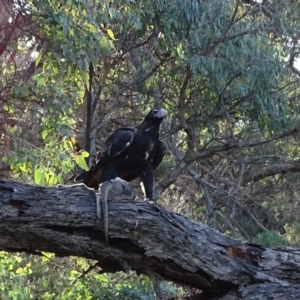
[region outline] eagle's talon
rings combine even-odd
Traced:
[[[156,203],[152,200],[149,200],[149,198],[144,198],[144,202],[148,202],[148,203],[153,205],[154,204]]]

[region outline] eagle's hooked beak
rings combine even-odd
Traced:
[[[153,108],[153,112],[155,116],[155,117],[159,118],[163,118],[167,117],[167,111],[165,109],[161,108],[155,108],[154,110]]]

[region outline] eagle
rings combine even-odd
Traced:
[[[98,189],[100,184],[108,180],[114,179],[118,177],[128,182],[140,177],[142,189],[146,200],[153,201],[153,172],[160,164],[166,152],[166,147],[163,142],[159,140],[159,128],[162,121],[167,115],[167,111],[162,108],[158,107],[150,110],[142,122],[138,125],[134,127],[125,127],[117,129],[113,134],[108,137],[104,144],[104,150],[98,153],[93,162],[92,166],[89,170],[82,173],[75,178],[75,181],[81,181],[87,186],[91,188]]]

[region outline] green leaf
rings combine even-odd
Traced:
[[[86,27],[88,27],[89,31],[92,33],[96,33],[97,31],[96,27],[92,24],[88,23],[87,22]],[[82,38],[81,36],[80,38]]]
[[[47,280],[43,280],[42,283],[43,287],[46,288],[49,286],[49,282]]]
[[[34,173],[34,179],[36,184],[39,184],[41,182],[42,174],[41,169],[36,169]]]
[[[103,38],[100,41],[100,51],[101,55],[105,56],[109,54],[111,49],[111,48],[107,39]]]
[[[24,272],[23,269],[24,268],[19,267],[15,272],[16,274],[20,274]]]
[[[48,131],[47,130],[43,130],[45,131],[42,131],[42,137],[44,140],[47,136],[48,135]]]
[[[47,183],[49,181],[50,175],[48,173],[44,173],[46,174],[44,175],[46,179]]]
[[[109,37],[113,40],[116,40],[114,36],[114,34],[112,30],[111,29],[107,29],[107,33]]]
[[[26,172],[27,168],[27,164],[25,161],[23,164],[19,166],[21,171]]]
[[[57,178],[57,182],[61,184],[64,184],[64,181],[62,175],[58,175]]]
[[[57,177],[55,176],[51,176],[49,181],[49,185],[52,186],[56,184],[57,182]]]
[[[37,83],[38,86],[44,86],[45,84],[45,78],[40,78]]]
[[[4,111],[11,113],[15,112],[14,111],[13,107],[9,105],[4,105],[3,107]]]
[[[36,66],[38,65],[42,57],[42,52],[40,52],[37,57],[35,62]]]
[[[75,161],[78,166],[79,166],[83,169],[87,171],[89,169],[83,156],[76,156]]]
[[[88,157],[89,157],[89,153],[86,151],[82,151],[81,154],[81,156],[85,158]]]

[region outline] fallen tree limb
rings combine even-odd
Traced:
[[[194,222],[181,215],[170,213],[158,205],[152,205],[146,202],[128,201],[110,201],[108,205],[109,213],[109,229],[110,245],[105,244],[102,220],[97,220],[96,213],[95,195],[91,190],[79,185],[68,187],[46,188],[11,182],[0,181],[0,250],[18,252],[23,251],[37,254],[41,251],[53,252],[58,256],[69,256],[73,255],[98,260],[103,272],[113,272],[132,269],[138,272],[197,288],[202,290],[201,299],[207,299],[212,296],[216,299],[249,299],[258,293],[257,299],[269,299],[267,291],[273,295],[273,299],[300,299],[300,249],[283,248],[277,249],[266,248],[227,237],[199,223]]]

